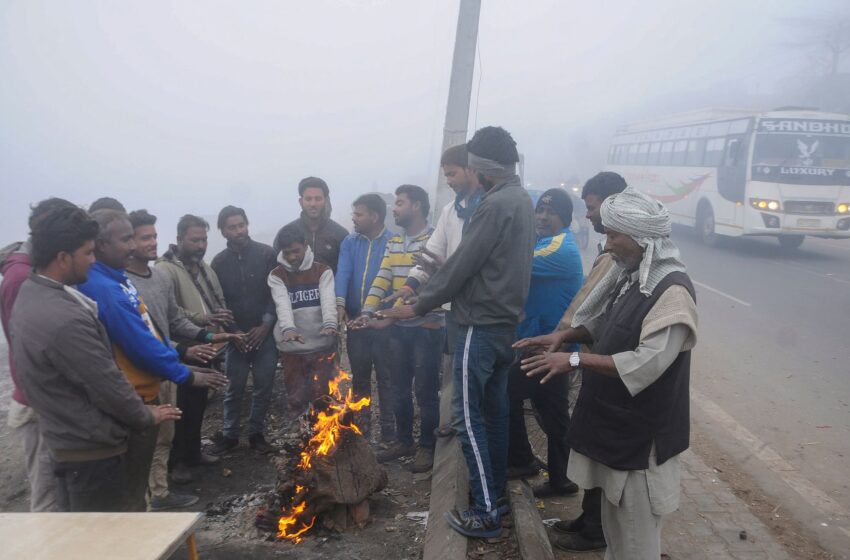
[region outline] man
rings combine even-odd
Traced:
[[[571,328],[551,336],[550,350],[565,342],[593,342],[592,353],[547,352],[523,360],[523,368],[531,376],[545,374],[541,383],[581,366],[584,373],[583,383],[570,428],[568,440],[571,448],[568,475],[583,488],[602,488],[602,524],[608,546],[606,559],[657,559],[660,554],[661,517],[678,509],[679,487],[679,454],[689,447],[689,394],[690,352],[696,342],[697,316],[693,287],[674,243],[670,240],[671,222],[668,210],[661,203],[630,187],[602,202],[600,213],[607,236],[606,248],[617,265],[597,285],[574,316]]]
[[[90,206],[88,210],[90,214],[100,210],[114,210],[119,212],[126,213],[126,209],[122,203],[116,199],[111,197],[101,197],[94,201]]]
[[[13,389],[8,415],[8,423],[23,445],[26,472],[30,487],[30,511],[35,512],[57,511],[57,506],[53,470],[46,444],[38,428],[37,416],[34,410],[30,407],[20,387],[11,344],[10,317],[21,286],[28,278],[32,270],[32,247],[31,238],[22,243],[16,243],[3,250],[4,255],[0,259],[0,272],[3,278],[0,284],[0,317],[9,350],[9,368]],[[31,232],[39,219],[55,209],[75,206],[66,200],[59,198],[49,198],[33,207],[29,220],[29,228]]]
[[[202,218],[187,213],[178,221],[176,244],[170,245],[168,251],[157,261],[157,265],[169,278],[179,307],[196,325],[219,331],[233,328],[233,314],[227,308],[222,289],[215,271],[203,260],[207,249],[209,224]],[[215,465],[220,461],[220,457],[203,452],[201,448],[201,430],[209,392],[204,388],[180,387],[177,393],[178,406],[183,412],[183,419],[176,426],[171,456],[172,478],[191,479],[189,467]],[[187,343],[195,342],[187,339]]]
[[[443,335],[444,320],[442,310],[431,310],[423,317],[413,317],[391,324],[386,352],[390,373],[398,440],[377,454],[378,462],[384,462],[416,453],[411,470],[416,473],[426,472],[432,468],[435,442],[434,432],[439,422],[439,351]],[[386,296],[403,287],[414,264],[414,256],[421,253],[433,230],[427,222],[430,205],[427,193],[420,187],[413,185],[402,185],[395,190],[396,199],[393,211],[395,223],[403,229],[388,241],[382,262],[363,306],[361,317],[355,323],[354,327],[382,328],[384,321],[370,322]],[[414,382],[420,420],[419,448],[414,444],[413,432],[414,412],[412,391]]]
[[[602,529],[601,512],[601,488],[586,489],[582,501],[582,514],[576,519],[559,521],[554,526],[554,530],[565,535],[555,540],[554,544],[559,549],[571,552],[583,552],[603,549],[606,545]],[[611,172],[600,172],[585,183],[581,195],[587,210],[586,216],[597,233],[604,234],[605,230],[601,220],[600,209],[602,202],[608,197],[621,192],[626,188],[625,180],[618,174]],[[589,294],[615,265],[610,254],[601,249],[583,285],[564,314],[558,326],[559,332],[569,329],[573,315]],[[581,368],[569,373],[570,383],[570,405],[574,403],[581,386]],[[519,348],[525,347],[528,343],[522,340],[515,345]]]
[[[128,509],[126,494],[128,487],[127,462],[128,434],[129,430],[151,430],[159,423],[179,418],[179,411],[171,406],[145,406],[115,363],[106,330],[98,317],[95,303],[70,286],[86,281],[89,269],[94,261],[94,248],[99,226],[82,209],[65,206],[43,215],[33,225],[31,242],[34,271],[21,287],[11,316],[12,348],[22,389],[29,403],[38,414],[38,424],[54,462],[57,510],[66,512],[121,511]]]
[[[237,330],[246,333],[244,344],[229,347],[226,356],[226,370],[230,383],[224,398],[224,422],[223,437],[210,448],[210,453],[220,455],[236,447],[239,441],[242,403],[249,372],[253,380],[252,406],[248,424],[248,441],[251,448],[262,454],[272,453],[277,450],[264,439],[265,419],[272,396],[277,360],[277,352],[271,330],[276,320],[275,310],[267,280],[269,274],[277,265],[275,252],[270,246],[252,240],[249,233],[247,215],[242,208],[227,205],[219,213],[217,225],[228,246],[214,258],[211,264],[221,284],[225,301],[229,302]]]
[[[149,265],[157,259],[157,233],[155,225],[157,218],[144,210],[133,211],[129,216],[133,228],[135,248],[125,271],[138,291],[158,331],[170,342],[173,334],[206,343],[188,347],[184,344],[175,345],[181,360],[205,365],[216,354],[210,342],[222,342],[237,336],[228,333],[214,334],[192,323],[181,311],[177,305],[170,281],[164,272]],[[199,501],[197,496],[169,491],[168,478],[168,464],[174,433],[174,423],[169,422],[160,425],[149,478],[150,508],[155,511],[187,507]],[[165,380],[160,383],[159,399],[162,404],[176,405],[177,386],[171,381]],[[174,482],[189,482],[178,477]]]
[[[293,228],[304,236],[317,262],[329,266],[335,275],[342,241],[348,234],[347,230],[330,218],[331,210],[329,195],[329,187],[325,181],[316,177],[308,177],[301,180],[298,185],[299,203],[302,209],[301,216],[283,227],[275,238],[276,241],[284,229]],[[276,255],[282,249],[275,244],[274,249]]]
[[[480,202],[483,192],[474,171],[468,167],[468,155],[465,143],[447,149],[441,156],[441,168],[448,185],[456,194],[455,200],[445,205],[441,212],[434,230],[420,258],[425,262],[413,268],[404,288],[390,296],[389,300],[412,297],[430,277],[429,265],[438,268],[458,248],[465,227]],[[449,356],[454,354],[458,327],[451,310],[451,305],[448,303],[443,306],[445,310],[446,336],[446,349]]]
[[[528,291],[531,275],[531,261],[535,242],[533,205],[516,174],[516,164],[519,160],[516,144],[508,132],[498,127],[486,127],[476,132],[467,145],[470,168],[474,169],[485,193],[478,208],[470,219],[458,248],[423,288],[416,303],[380,312],[381,316],[400,319],[422,314],[450,300],[459,326],[454,366],[453,420],[469,470],[472,501],[470,510],[446,512],[445,517],[454,529],[468,537],[491,538],[501,534],[501,513],[497,501],[504,491],[508,440],[508,407],[507,387],[508,371],[515,355],[511,347]]]
[[[97,304],[98,317],[103,324],[112,343],[116,362],[146,404],[158,404],[160,380],[164,378],[181,385],[208,386],[220,386],[226,384],[226,378],[210,370],[191,371],[183,364],[165,336],[154,325],[144,302],[124,271],[135,248],[133,228],[126,214],[112,210],[98,210],[91,216],[99,225],[95,248],[96,261],[90,269],[87,279],[78,289]],[[158,433],[156,428],[130,434],[127,450],[128,499],[130,511],[145,511],[150,470]]]
[[[327,265],[315,262],[312,252],[303,236],[296,230],[290,229],[281,231],[276,243],[281,249],[278,259],[279,265],[268,275],[268,284],[276,306],[277,322],[274,332],[275,341],[280,354],[287,400],[287,422],[297,419],[307,411],[311,403],[327,394],[330,383],[338,373],[335,360],[338,331],[338,322],[333,272]]]
[[[569,227],[572,220],[573,204],[566,190],[555,188],[545,191],[538,201],[535,212],[535,221],[538,238],[533,255],[530,290],[524,309],[524,317],[517,330],[518,338],[524,338],[549,333],[555,329],[562,315],[580,288],[583,280],[581,257]],[[578,486],[567,479],[567,464],[569,453],[566,438],[570,420],[568,406],[569,381],[566,376],[544,386],[524,376],[518,360],[511,369],[509,383],[511,430],[510,434],[508,464],[514,467],[528,467],[531,474],[537,475],[537,462],[531,448],[525,426],[524,399],[530,398],[547,436],[547,459],[548,481],[532,489],[539,500],[548,497],[573,495],[578,492]]]
[[[390,235],[384,225],[386,214],[386,203],[378,194],[366,194],[357,198],[352,205],[352,219],[354,232],[345,238],[341,245],[335,282],[336,303],[340,325],[345,324],[349,317],[356,318],[360,316],[365,299],[380,268],[386,245]],[[356,398],[371,397],[372,370],[375,369],[380,409],[381,442],[388,444],[394,440],[396,436],[389,368],[384,356],[387,343],[386,329],[355,329],[347,329],[346,338],[347,348],[351,370],[353,391]],[[358,424],[367,434],[371,431],[371,409],[364,409]]]

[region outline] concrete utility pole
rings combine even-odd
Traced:
[[[469,115],[475,60],[481,0],[460,0],[459,12],[448,97],[443,141],[440,154],[450,146],[461,144],[467,141]],[[441,172],[438,172],[437,186],[432,209],[433,215],[438,215],[443,206],[454,198],[454,193],[448,186]]]

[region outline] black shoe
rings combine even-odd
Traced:
[[[576,534],[582,531],[585,525],[584,520],[584,512],[578,518],[571,520],[562,520],[557,522],[553,525],[554,531],[564,534]]]
[[[507,479],[511,480],[518,479],[535,477],[539,474],[540,468],[538,463],[535,461],[529,464],[521,466],[508,466],[506,474]]]
[[[262,434],[257,433],[249,436],[249,447],[262,454],[266,454],[277,453],[278,449],[267,442]]]
[[[379,463],[384,463],[399,458],[413,455],[417,451],[417,446],[414,444],[407,445],[400,442],[394,442],[387,447],[387,448],[376,453],[376,458]]]
[[[180,485],[192,483],[193,477],[187,465],[183,463],[177,463],[171,470],[170,475],[171,481]]]
[[[495,538],[500,536],[502,532],[501,521],[501,516],[496,509],[490,513],[480,513],[469,510],[458,514],[454,512],[445,512],[444,517],[450,526],[459,533],[470,538]]]
[[[181,494],[173,492],[169,492],[169,494],[161,497],[153,496],[150,501],[150,511],[154,512],[159,511],[163,511],[171,509],[178,509],[188,507],[193,505],[199,501],[199,497],[191,494]]]
[[[540,499],[544,499],[554,497],[574,496],[574,495],[578,494],[579,489],[576,483],[569,482],[564,486],[553,486],[551,483],[547,482],[546,483],[533,487],[532,490],[534,497]]]
[[[602,538],[594,539],[590,539],[583,536],[579,533],[559,537],[554,540],[554,546],[561,550],[569,552],[585,552],[601,550],[607,547],[606,541]]]
[[[222,437],[221,439],[213,443],[207,450],[210,455],[220,456],[232,450],[238,446],[238,439],[235,439],[226,437]]]
[[[213,466],[219,464],[221,460],[220,456],[202,452],[201,451],[197,464],[193,466]]]

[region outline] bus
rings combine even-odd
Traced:
[[[797,249],[806,236],[829,238],[850,238],[850,115],[827,113],[805,108],[785,107],[766,112],[731,110],[699,111],[618,127],[609,150],[607,169],[621,174],[629,184],[662,202],[669,208],[673,222],[694,227],[704,244],[715,245],[724,236],[775,236],[783,248]]]

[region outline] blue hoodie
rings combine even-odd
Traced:
[[[97,303],[99,319],[104,325],[114,349],[118,365],[146,402],[150,402],[158,392],[158,385],[151,377],[167,379],[179,384],[185,383],[190,376],[188,368],[180,362],[178,355],[166,338],[157,331],[136,289],[122,270],[114,269],[97,261],[91,268],[86,282],[78,286],[79,290]]]
[[[581,257],[571,232],[568,228],[564,228],[557,235],[538,238],[533,255],[531,281],[528,297],[524,309],[524,317],[518,327],[517,333],[520,338],[531,337],[550,333],[555,330],[565,311],[583,283],[583,271]]]

